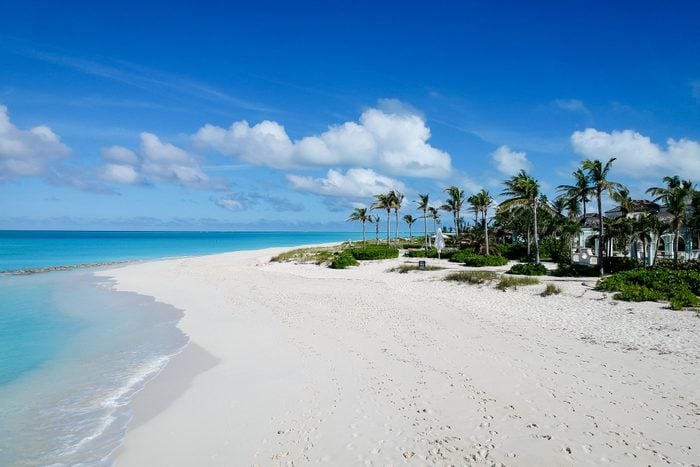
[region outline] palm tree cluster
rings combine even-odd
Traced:
[[[551,257],[553,247],[570,255],[575,237],[586,226],[595,220],[598,239],[598,266],[603,274],[603,258],[606,253],[606,239],[620,239],[625,245],[637,240],[643,244],[645,265],[648,250],[654,247],[660,235],[669,232],[674,234],[674,260],[678,261],[678,245],[682,227],[686,227],[700,234],[700,194],[691,181],[681,179],[677,176],[663,178],[665,186],[651,188],[646,192],[665,205],[666,222],[654,212],[640,212],[639,205],[653,201],[633,201],[628,188],[609,178],[615,160],[614,156],[604,163],[599,160],[584,160],[572,174],[573,183],[557,186],[558,195],[551,203],[542,192],[540,182],[524,170],[503,181],[502,200],[498,205],[489,192],[483,189],[467,197],[464,190],[454,185],[444,188],[446,198],[440,206],[432,206],[429,194],[419,194],[414,206],[419,215],[405,214],[402,219],[408,227],[410,240],[413,241],[413,224],[423,218],[423,235],[422,248],[431,248],[431,225],[434,234],[440,221],[440,211],[451,213],[454,229],[453,243],[462,246],[467,245],[486,254],[492,253],[498,244],[525,242],[528,256],[538,263],[541,259],[541,242],[545,241]],[[376,240],[379,241],[380,215],[371,215],[370,211],[386,211],[386,244],[392,244],[392,213],[395,220],[393,242],[399,242],[399,212],[403,206],[405,195],[395,190],[373,196],[375,200],[369,208],[357,207],[347,220],[362,222],[363,245],[366,241],[365,226],[367,222],[376,224]],[[617,204],[620,216],[614,219],[605,218],[602,207],[605,195]],[[474,216],[473,223],[470,227],[462,216],[466,202]],[[588,214],[586,205],[594,200],[596,204],[597,215]]]

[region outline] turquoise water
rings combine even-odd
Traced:
[[[66,266],[128,260],[161,258],[165,257],[207,254],[238,250],[249,250],[269,247],[336,242],[361,239],[361,234],[356,232],[130,232],[76,231],[0,231],[0,271]]]
[[[180,311],[140,295],[112,291],[110,282],[97,279],[89,269],[26,275],[0,275],[0,466],[65,465],[111,465],[110,454],[121,443],[131,417],[128,405],[131,396],[162,369],[169,359],[186,345],[187,337],[175,326],[182,316]],[[0,269],[23,269],[210,253],[275,246],[341,241],[359,238],[355,233],[284,233],[74,232],[6,232],[0,234]]]

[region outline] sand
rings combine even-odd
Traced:
[[[406,258],[366,263],[348,270],[333,270],[313,265],[268,262],[282,248],[135,264],[99,273],[114,278],[116,289],[149,295],[185,311],[180,327],[191,337],[191,344],[133,400],[134,421],[115,459],[118,466],[293,465],[497,465],[520,466],[569,465],[700,465],[700,320],[694,311],[674,312],[657,303],[620,303],[592,289],[595,280],[550,278],[563,290],[561,294],[542,298],[543,283],[502,292],[489,285],[477,286],[441,281],[448,271],[386,272],[391,266],[414,261]],[[459,265],[431,260],[427,262],[463,270]]]

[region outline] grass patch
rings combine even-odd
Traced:
[[[517,289],[518,286],[525,286],[539,284],[539,280],[533,277],[511,277],[503,276],[495,287],[500,290],[505,291],[509,288]]]
[[[466,283],[471,284],[481,284],[497,279],[497,274],[493,272],[481,271],[460,271],[451,273],[445,276],[444,280],[449,281],[453,281]]]
[[[540,295],[543,297],[560,294],[562,292],[560,288],[554,284],[550,283],[546,285],[545,289]]]
[[[312,263],[318,265],[328,263],[333,260],[334,254],[342,250],[343,246],[335,246],[331,247],[305,248],[294,249],[280,254],[271,258],[271,262],[285,262]]]
[[[386,272],[397,272],[403,274],[407,273],[411,271],[430,271],[441,270],[445,268],[430,265],[426,265],[424,269],[419,269],[418,265],[410,264],[404,264],[390,269]]]

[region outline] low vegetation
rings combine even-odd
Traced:
[[[538,276],[547,275],[548,271],[544,265],[536,263],[520,263],[511,267],[511,269],[506,273],[510,274],[532,276]]]
[[[276,262],[286,262],[309,263],[320,265],[330,262],[333,258],[334,254],[342,250],[342,246],[335,246],[331,247],[300,248],[284,252],[272,258],[271,261]]]
[[[444,280],[449,281],[453,281],[466,283],[471,284],[482,284],[497,279],[497,274],[493,272],[481,271],[460,271],[451,273],[445,276]]]
[[[559,263],[557,269],[550,271],[550,275],[560,277],[600,277],[600,272],[598,268],[585,265],[566,263]]]
[[[678,310],[687,307],[697,307],[700,303],[697,296],[700,295],[700,272],[693,270],[678,270],[662,268],[640,269],[622,272],[600,279],[595,288],[599,290],[618,292],[614,295],[615,299],[630,301],[650,301],[669,300],[671,309]]]
[[[432,248],[427,250],[427,251],[423,249],[419,250],[410,250],[406,252],[404,256],[414,258],[438,258],[438,251],[434,248]],[[450,259],[457,250],[451,249],[446,249],[441,251],[440,258],[443,259]]]
[[[383,245],[367,245],[366,247],[360,248],[351,248],[347,250],[352,257],[358,261],[371,260],[376,260],[398,258],[399,254],[399,249]]]
[[[546,285],[545,289],[540,295],[544,297],[550,296],[553,295],[557,295],[561,293],[561,289],[557,286],[554,284],[550,283]]]
[[[508,264],[508,259],[499,256],[487,255],[474,255],[466,258],[464,262],[466,266],[476,267],[493,266],[502,266]]]
[[[515,277],[503,276],[500,280],[496,287],[496,288],[500,290],[505,291],[509,288],[517,289],[518,286],[523,286],[534,285],[539,284],[539,280],[535,278],[531,277]]]
[[[355,266],[359,264],[357,260],[351,255],[349,251],[345,250],[334,254],[330,263],[329,267],[333,269],[344,269],[351,266]]]
[[[445,269],[437,266],[427,265],[422,269],[419,268],[418,265],[412,264],[403,264],[399,266],[389,269],[387,272],[407,273],[411,271],[431,271],[440,270]]]

